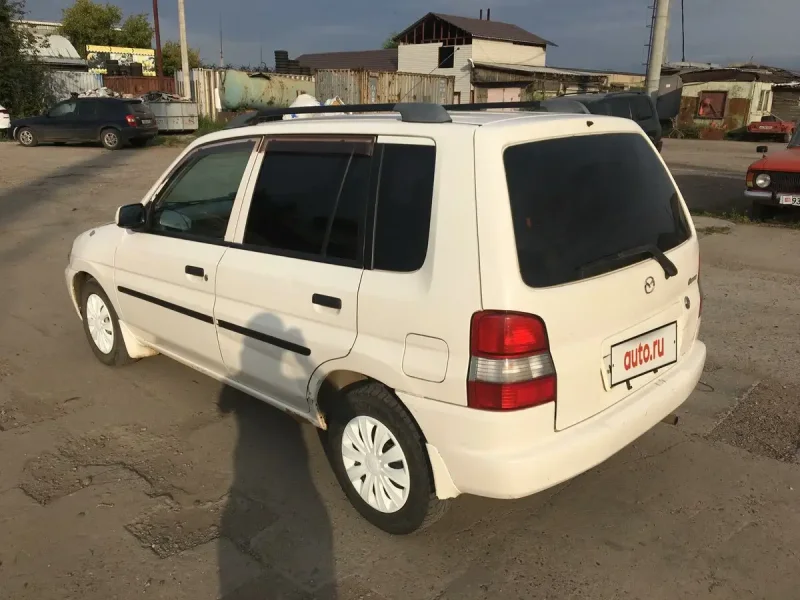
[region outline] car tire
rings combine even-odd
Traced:
[[[94,355],[104,364],[110,366],[121,366],[135,362],[128,354],[121,332],[117,315],[113,306],[101,286],[95,280],[91,279],[84,283],[81,290],[81,312],[84,330]]]
[[[772,216],[772,207],[767,205],[762,204],[757,201],[752,203],[752,220],[757,221],[762,221],[768,219]]]
[[[34,147],[38,145],[38,138],[31,128],[26,127],[22,127],[16,134],[16,138],[19,144],[25,147]]]
[[[118,130],[112,128],[108,128],[101,131],[100,136],[101,142],[106,149],[111,150],[119,150],[122,146],[122,139]]]
[[[361,382],[342,391],[331,403],[328,415],[328,430],[322,434],[326,453],[339,483],[349,500],[360,514],[373,525],[391,534],[402,535],[426,528],[441,519],[450,503],[436,498],[432,475],[423,438],[411,416],[391,391],[377,382]],[[396,458],[391,462],[383,462],[383,457]]]
[[[134,139],[130,140],[131,145],[136,148],[141,148],[146,146],[150,140],[149,138],[137,138],[139,139]]]

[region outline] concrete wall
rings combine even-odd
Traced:
[[[645,87],[646,83],[646,79],[645,75],[638,75],[615,73],[607,73],[609,87],[616,88],[626,89]]]
[[[542,47],[522,45],[490,40],[473,39],[472,50],[472,57],[474,61],[479,62],[512,64],[516,65],[545,66],[546,62],[546,49]]]
[[[759,82],[738,82],[719,81],[713,82],[683,83],[681,109],[679,120],[681,124],[693,124],[699,127],[717,129],[724,132],[739,128],[755,121],[760,121],[761,117],[770,112],[772,103],[771,83]],[[697,108],[702,92],[726,92],[727,96],[724,117],[720,119],[710,119],[702,118],[697,115]],[[762,104],[762,92],[764,92],[764,101]]]
[[[460,103],[466,103],[470,102],[471,82],[471,68],[468,60],[472,57],[473,49],[471,45],[463,45],[457,46],[454,55],[454,68],[437,68],[439,61],[439,48],[443,45],[440,43],[431,43],[427,44],[400,45],[398,49],[398,72],[451,76],[455,77],[454,92],[457,96],[460,92]]]

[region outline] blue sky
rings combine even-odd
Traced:
[[[514,23],[559,45],[548,52],[547,63],[553,66],[641,71],[646,52],[650,0],[442,0],[391,2],[383,0],[296,0],[290,3],[260,0],[186,0],[187,29],[190,46],[199,48],[204,60],[217,63],[219,55],[219,17],[222,9],[223,37],[226,62],[237,64],[258,64],[261,47],[266,64],[273,64],[274,49],[287,49],[291,58],[303,53],[378,48],[389,33],[403,29],[429,11],[478,17],[479,9],[491,6],[493,20]],[[753,57],[757,62],[800,69],[800,47],[797,42],[800,29],[800,5],[797,0],[765,0],[760,4],[751,0],[684,0],[686,5],[686,60],[719,62],[746,61]],[[72,0],[26,0],[30,19],[59,20],[62,9],[70,5]],[[177,39],[177,0],[161,0],[159,7],[163,40]],[[672,0],[669,57],[674,60],[680,60],[680,0]],[[152,11],[151,0],[116,0],[126,15]]]

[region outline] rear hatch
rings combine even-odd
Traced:
[[[127,104],[129,111],[135,118],[138,126],[145,128],[150,128],[157,127],[155,115],[147,104],[141,101],[128,101]]]
[[[483,309],[517,311],[537,315],[545,322],[557,376],[556,429],[565,429],[602,411],[649,384],[679,363],[696,338],[700,312],[698,245],[683,201],[663,162],[633,123],[616,119],[563,117],[536,126],[533,118],[478,128],[476,135],[476,175]]]

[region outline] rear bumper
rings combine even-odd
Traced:
[[[158,133],[158,128],[156,127],[150,128],[130,127],[122,130],[123,140],[128,141],[136,139],[153,139]]]
[[[443,463],[433,470],[438,489],[440,479],[460,492],[495,498],[518,498],[536,493],[579,475],[604,461],[648,431],[682,404],[694,389],[702,374],[706,356],[706,346],[696,340],[691,349],[676,366],[659,378],[615,405],[585,421],[559,432],[554,430],[556,408],[553,404],[507,413],[485,412],[411,396],[399,394],[418,422],[429,445],[434,447]]]

